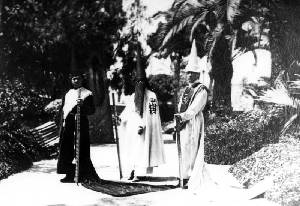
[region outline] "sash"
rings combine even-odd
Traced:
[[[204,89],[208,92],[208,90],[205,85],[201,84],[200,82],[196,82],[191,86],[186,87],[186,88],[182,96],[182,100],[179,111],[181,113],[186,111],[188,107],[194,99],[197,94]],[[195,93],[195,90],[198,85],[197,91]]]
[[[185,112],[187,109],[192,98],[194,92],[194,88],[193,88],[189,86],[187,87],[186,88],[182,96],[182,100],[179,111],[181,112],[179,113]]]

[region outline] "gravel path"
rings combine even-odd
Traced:
[[[6,179],[0,181],[0,205],[3,206],[90,206],[100,206],[104,205],[113,206],[129,205],[133,206],[140,205],[150,205],[154,206],[173,205],[186,205],[219,206],[232,206],[236,205],[251,206],[275,206],[277,205],[264,199],[259,199],[243,202],[225,202],[227,201],[217,202],[205,201],[200,195],[196,196],[186,190],[176,189],[167,191],[157,192],[119,198],[96,192],[87,189],[81,186],[74,184],[63,184],[59,182],[61,175],[56,174],[56,160],[43,160],[45,161],[35,162],[32,168],[24,172],[13,175]],[[118,180],[118,170],[116,149],[115,145],[101,145],[91,147],[92,160],[97,171],[101,178],[106,179]],[[172,177],[177,176],[178,172],[176,145],[173,143],[169,144],[165,144],[167,163],[166,165],[154,169],[154,176]],[[215,166],[211,165],[210,170],[215,176],[227,181],[235,181],[220,175],[229,168],[226,166]],[[164,182],[169,184],[171,182]]]

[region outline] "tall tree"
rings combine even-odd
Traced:
[[[134,87],[135,87],[133,79],[137,70],[137,66],[143,69],[146,69],[147,59],[149,57],[146,50],[147,45],[144,44],[147,38],[143,32],[143,27],[149,24],[149,18],[145,14],[146,7],[137,0],[134,0],[126,9],[126,25],[122,29],[120,33],[120,37],[117,46],[115,50],[115,64],[111,68],[111,85],[113,89],[121,90],[122,86],[124,86],[127,93],[126,95],[134,92]]]
[[[249,2],[241,0],[212,0],[208,1],[202,0],[176,0],[169,11],[161,13],[166,19],[166,23],[162,23],[158,29],[152,40],[154,49],[170,53],[176,48],[185,47],[190,44],[184,43],[188,40],[196,39],[200,56],[207,54],[210,63],[212,67],[211,73],[211,77],[214,81],[213,98],[213,102],[215,106],[229,108],[231,107],[231,80],[233,72],[232,63],[232,51],[235,45],[236,34],[241,27],[242,23],[249,19],[254,12],[249,8]]]
[[[14,75],[21,73],[41,87],[48,83],[53,84],[49,79],[59,82],[63,81],[67,82],[68,73],[72,67],[84,68],[86,72],[90,72],[91,82],[96,94],[96,102],[102,113],[103,121],[98,129],[97,142],[113,142],[112,124],[107,89],[105,85],[105,71],[112,62],[113,50],[113,44],[118,37],[118,30],[124,23],[121,0],[105,0],[91,1],[76,0],[71,1],[55,0],[51,1],[33,0],[8,0],[4,6],[4,16],[3,26],[6,45],[4,49],[7,56],[7,60],[6,71],[10,72]],[[90,64],[90,59],[96,59],[97,64]],[[62,89],[67,87],[60,84]],[[99,85],[104,88],[98,88]]]

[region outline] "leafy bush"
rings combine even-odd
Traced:
[[[164,102],[168,101],[169,100],[174,96],[175,88],[175,82],[174,77],[168,75],[162,74],[158,75],[154,75],[149,77],[149,84],[150,86],[156,94],[159,101]]]
[[[42,118],[44,113],[43,108],[49,99],[39,91],[26,85],[26,84],[19,79],[9,79],[5,76],[1,76],[0,81],[0,124],[3,124],[4,122],[8,123],[10,127],[20,128],[20,125],[25,121],[23,120],[28,120],[33,119],[35,122],[39,119],[36,117]]]
[[[58,126],[60,123],[60,117],[61,113],[60,113],[62,106],[62,99],[55,99],[45,106],[44,111],[49,115],[49,119],[50,118],[54,121],[55,121]]]
[[[270,107],[263,110],[256,110],[245,113],[236,114],[214,117],[210,117],[206,125],[206,139],[205,144],[206,162],[216,164],[232,164],[249,156],[260,149],[266,144],[274,143],[278,142],[278,133],[283,123],[283,108],[277,107]]]
[[[32,162],[47,158],[51,156],[53,152],[53,148],[48,148],[41,146],[31,132],[27,130],[23,130],[9,131],[1,128],[0,135],[0,179],[6,178],[11,174],[19,172],[29,168],[32,164]]]
[[[0,179],[7,178],[10,174],[14,173],[19,172],[30,167],[32,163],[30,156],[27,155],[23,145],[19,144],[19,142],[12,138],[11,138],[10,134],[5,132],[1,132],[0,137],[0,162],[1,166],[0,175]]]

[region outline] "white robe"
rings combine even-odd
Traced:
[[[182,120],[184,121],[188,121],[185,127],[180,131],[181,139],[182,161],[182,174],[184,179],[188,179],[193,169],[198,151],[202,151],[201,147],[202,148],[204,144],[204,118],[202,112],[204,108],[207,101],[207,90],[203,89],[197,93],[198,88],[202,85],[198,85],[194,90],[194,93],[192,97],[193,100],[189,103],[187,110],[181,114]],[[179,108],[181,107],[182,97],[179,103]],[[198,141],[201,137],[200,142]]]
[[[120,148],[122,168],[124,176],[128,176],[130,172],[134,169],[141,168],[153,167],[158,166],[165,163],[165,155],[163,143],[161,124],[158,102],[155,93],[145,89],[143,115],[142,119],[139,114],[136,113],[135,109],[134,98],[134,94],[130,96],[124,110],[120,116],[121,120],[120,133]],[[138,133],[138,127],[141,126],[144,128],[144,132],[140,136]],[[156,109],[154,113],[150,111],[150,106]]]
[[[200,199],[204,200],[221,202],[228,201],[238,201],[249,200],[261,194],[271,187],[272,183],[272,177],[268,178],[248,189],[244,189],[232,175],[227,171],[220,171],[217,175],[213,175],[214,171],[218,171],[225,166],[217,165],[210,165],[204,162],[204,143],[205,139],[204,130],[204,121],[202,111],[205,105],[207,97],[207,92],[203,90],[196,95],[186,111],[182,115],[182,120],[189,120],[185,128],[181,132],[181,139],[183,170],[183,178],[189,178],[188,185],[188,189],[195,194],[198,194]],[[199,141],[200,133],[201,135],[200,143]],[[194,94],[197,90],[195,88]]]

